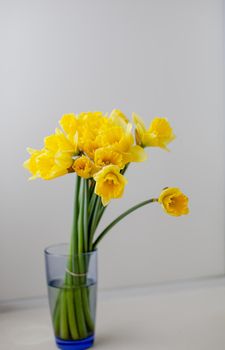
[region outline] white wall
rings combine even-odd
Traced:
[[[221,0],[135,0],[131,1],[83,0],[61,1],[57,0],[21,1],[0,0],[0,69],[1,161],[0,184],[1,188],[0,253],[0,300],[25,297],[40,296],[46,293],[42,250],[46,245],[68,240],[71,222],[74,179],[72,175],[47,182],[41,181],[27,182],[28,174],[21,166],[27,155],[24,149],[28,146],[41,148],[43,137],[53,131],[62,114],[73,111],[96,110],[111,111],[115,106],[130,115],[133,110],[141,114],[146,122],[156,115],[168,117],[177,136],[171,147],[171,153],[156,149],[149,150],[149,162],[132,167],[128,173],[129,182],[124,199],[113,203],[104,217],[102,227],[125,208],[150,196],[156,196],[164,186],[180,186],[190,197],[191,216],[176,219],[165,215],[157,205],[144,208],[113,229],[100,247],[100,285],[105,288],[138,285],[197,277],[212,276],[224,273],[224,162],[223,49],[223,16]]]

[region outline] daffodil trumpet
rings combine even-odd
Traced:
[[[46,180],[51,180],[64,175],[75,175],[76,181],[74,199],[74,206],[69,255],[63,283],[54,306],[53,324],[56,337],[63,340],[79,340],[84,339],[94,332],[94,322],[92,318],[89,291],[83,287],[87,282],[87,272],[89,262],[84,259],[83,254],[95,251],[102,240],[115,225],[131,213],[140,208],[151,203],[158,202],[166,213],[172,216],[188,215],[188,198],[176,187],[164,188],[157,198],[148,199],[128,209],[114,220],[96,237],[97,229],[105,210],[111,201],[123,197],[128,181],[125,175],[128,167],[131,163],[144,162],[147,158],[146,147],[158,147],[168,151],[168,145],[175,137],[172,129],[167,119],[157,117],[153,119],[148,129],[146,128],[144,122],[137,114],[133,114],[133,120],[136,128],[132,133],[132,124],[120,110],[115,109],[108,115],[101,112],[84,112],[77,115],[72,113],[63,115],[59,122],[60,128],[56,128],[55,133],[45,137],[43,147],[39,149],[28,148],[30,158],[24,162],[24,166],[31,174],[30,180],[40,178]]]

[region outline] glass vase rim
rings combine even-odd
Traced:
[[[71,256],[71,254],[67,253],[51,252],[50,250],[57,247],[62,247],[64,246],[68,248],[68,250],[70,245],[69,243],[61,242],[63,243],[58,243],[49,245],[44,249],[44,253],[45,255],[54,256],[63,257],[67,256]],[[88,256],[96,254],[98,250],[96,248],[92,251],[90,251],[82,253],[77,253],[72,256]]]

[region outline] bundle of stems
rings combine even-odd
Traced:
[[[59,338],[76,340],[85,338],[94,333],[94,321],[91,314],[87,276],[89,257],[87,253],[94,251],[101,240],[114,225],[133,211],[143,206],[152,202],[157,201],[157,199],[149,199],[134,206],[122,214],[108,225],[94,241],[94,237],[97,227],[106,208],[103,205],[101,199],[94,191],[95,183],[93,179],[86,179],[76,176],[76,181],[74,201],[74,206],[73,221],[69,251],[69,256],[63,285],[59,292],[54,308],[53,321],[55,333]]]
[[[55,331],[56,335],[62,339],[71,339],[75,340],[84,338],[93,333],[94,329],[94,321],[91,316],[87,276],[88,266],[88,255],[83,254],[93,250],[93,236],[104,210],[101,200],[94,192],[94,183],[90,180],[82,178],[77,176],[74,201],[74,210],[73,221],[67,266],[65,273],[63,288],[61,288],[55,305],[53,318]]]

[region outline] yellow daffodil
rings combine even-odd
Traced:
[[[31,148],[27,148],[28,153],[30,154],[30,158],[23,163],[24,168],[25,168],[33,175],[28,179],[30,180],[35,179],[39,177],[38,159],[38,158],[40,155],[44,153],[44,151],[42,150],[36,150]]]
[[[102,204],[105,206],[109,203],[111,199],[115,198],[119,198],[122,197],[127,180],[124,176],[120,174],[120,170],[119,167],[113,165],[109,165],[105,167],[100,171],[94,175],[94,178],[96,182],[95,189],[95,193],[99,196],[100,196],[102,200]]]
[[[93,162],[86,156],[82,155],[82,156],[76,159],[72,167],[77,174],[79,176],[87,179],[88,178],[92,177],[95,170],[95,167]]]
[[[49,156],[52,157],[59,170],[63,170],[67,169],[71,167],[73,163],[73,157],[77,154],[77,150],[74,146],[59,129],[56,129],[56,134],[51,135],[46,137],[44,140],[45,149],[49,152]]]
[[[37,158],[37,164],[39,177],[45,180],[50,180],[68,173],[68,171],[67,167],[68,161],[67,162],[63,156],[61,160],[60,154],[57,156],[53,153],[46,150]]]
[[[147,159],[147,155],[142,147],[138,145],[134,145],[134,139],[132,134],[128,133],[127,134],[123,134],[119,141],[114,143],[113,147],[116,151],[121,153],[123,157],[123,161],[125,165],[126,164],[132,162],[142,162],[146,160]]]
[[[115,119],[119,118],[123,120],[126,124],[129,122],[128,118],[124,115],[122,111],[118,109],[114,109],[111,113],[109,118],[114,119],[115,117]]]
[[[68,114],[63,115],[59,122],[60,125],[63,130],[68,137],[69,140],[72,141],[73,141],[75,135],[78,129],[78,120],[76,116],[72,113]]]
[[[103,132],[106,127],[109,127],[109,119],[105,116],[104,116],[102,112],[88,112],[86,113],[82,113],[78,115],[79,127],[79,133],[81,137],[86,132],[88,132],[90,138],[93,140],[96,138],[99,133]]]
[[[183,194],[180,190],[179,188],[165,188],[161,193],[158,200],[159,203],[162,204],[164,211],[168,214],[173,216],[177,216],[184,215],[189,213],[188,202],[188,197]]]
[[[44,142],[44,148],[40,151],[30,149],[29,154],[30,152],[31,156],[29,160],[25,162],[24,166],[32,173],[31,179],[39,177],[46,180],[49,180],[68,173],[69,168],[71,167],[74,161],[73,157],[76,155],[77,150],[74,144],[71,143],[61,131],[62,130],[56,129],[56,133],[52,135],[45,137]]]
[[[109,128],[104,128],[106,129],[100,132],[99,133],[96,138],[96,142],[98,143],[101,148],[104,147],[111,146],[119,142],[122,137],[123,137],[124,133],[123,129],[119,126],[112,124],[111,126],[109,123]]]
[[[103,146],[100,142],[99,135],[103,134],[106,129],[109,128],[109,123],[108,118],[104,116],[101,112],[89,112],[87,113],[83,113],[78,116],[78,120],[80,124],[78,132],[79,144],[79,146],[80,150],[87,154],[90,158],[94,159],[94,154],[95,150]]]
[[[114,126],[98,136],[97,138],[97,142],[102,148],[110,146],[118,153],[122,154],[122,162],[124,165],[130,162],[141,162],[146,160],[147,156],[143,148],[139,146],[134,144],[134,139],[133,135],[129,132],[125,132],[122,128],[118,126]]]
[[[122,127],[124,131],[131,131],[132,127],[132,125],[127,118],[122,112],[123,111],[117,110],[119,109],[114,109],[111,113],[109,117],[109,121],[110,119],[113,123],[115,125]]]
[[[113,165],[117,165],[121,170],[124,166],[123,157],[121,153],[115,151],[112,146],[110,146],[106,147],[100,148],[95,151],[94,157],[94,161],[96,166],[101,168],[108,165],[112,164]]]
[[[31,154],[30,158],[26,161],[24,163],[24,167],[30,171],[32,175],[33,176],[29,179],[41,178],[45,180],[49,180],[66,174],[67,173],[68,173],[66,166],[62,167],[62,161],[60,162],[60,166],[57,164],[56,159],[54,153],[45,149],[40,150],[36,150],[28,149],[29,153]],[[58,157],[59,161],[60,157]]]
[[[92,137],[91,133],[87,130],[86,132],[85,130],[79,140],[79,144],[80,150],[93,160],[94,160],[94,155],[96,150],[101,147],[96,138]]]
[[[172,141],[175,139],[175,134],[174,136],[173,131],[167,119],[165,118],[160,118],[158,117],[154,118],[150,125],[148,129],[147,130],[143,121],[137,114],[133,113],[133,120],[135,124],[136,128],[135,132],[136,140],[137,144],[142,146],[145,147],[149,146],[150,147],[159,147],[168,150],[167,145]]]

